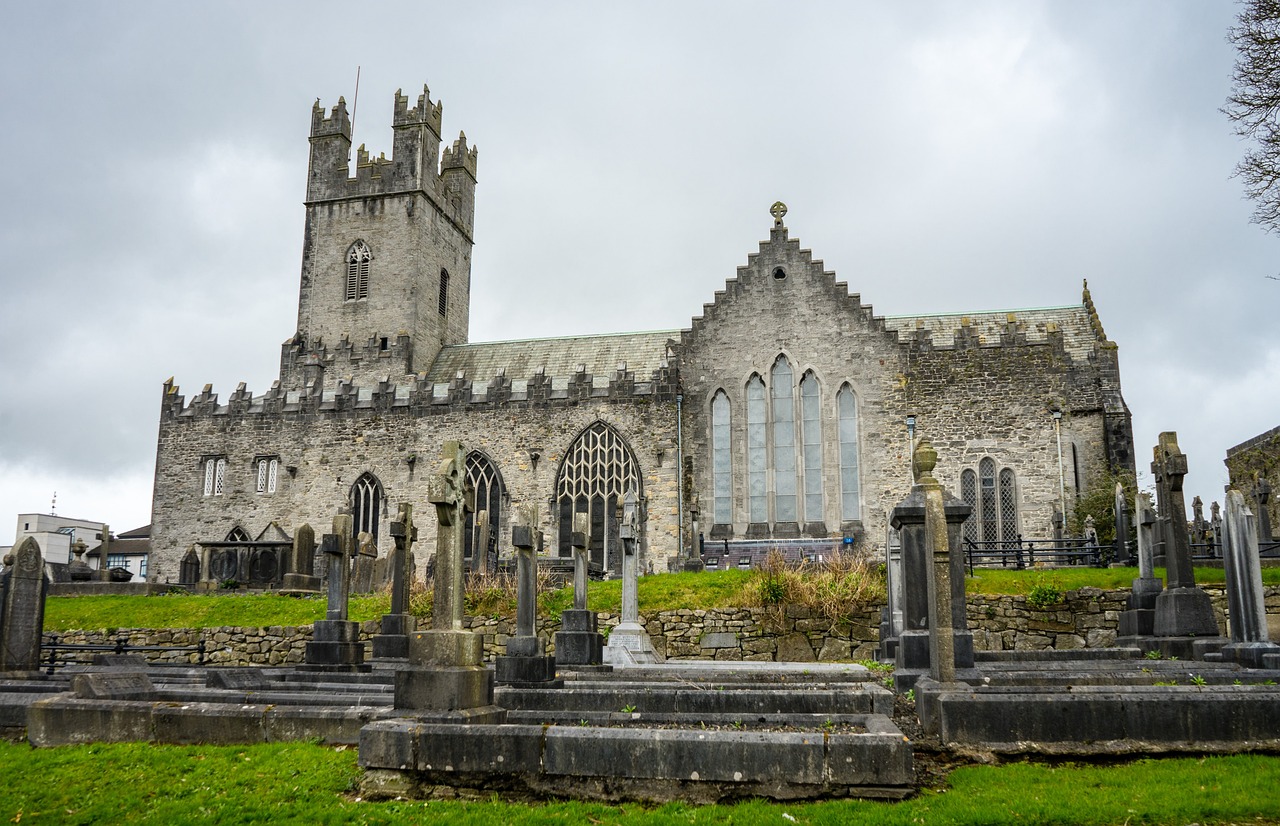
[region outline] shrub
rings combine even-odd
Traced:
[[[871,605],[883,603],[886,598],[886,584],[882,569],[852,555],[839,554],[820,563],[803,562],[797,565],[788,565],[780,553],[772,551],[762,566],[752,571],[747,597],[755,604],[780,610],[785,605],[803,606],[832,620],[844,619],[854,612]]]
[[[1043,610],[1058,604],[1062,601],[1062,593],[1055,582],[1038,579],[1029,591],[1026,599],[1028,606],[1036,609]]]

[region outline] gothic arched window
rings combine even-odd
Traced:
[[[1016,487],[1016,475],[1013,469],[1006,467],[997,471],[996,462],[989,456],[980,460],[976,473],[972,468],[961,471],[960,488],[961,499],[972,508],[972,513],[962,525],[962,536],[969,541],[982,541],[985,547],[996,547],[995,543],[1001,543],[1011,547],[1017,540],[1019,535]]]
[[[719,390],[712,399],[711,409],[712,431],[711,435],[713,490],[713,520],[715,524],[726,525],[732,523],[732,476],[731,419],[730,403],[725,391]]]
[[[358,240],[349,247],[346,255],[347,273],[345,295],[345,301],[354,301],[368,298],[368,294],[371,252],[368,246],[362,240]]]
[[[774,522],[797,522],[797,475],[793,373],[786,356],[779,356],[771,371],[772,431],[773,438],[772,453],[772,467],[774,475]]]
[[[350,498],[353,526],[353,537],[358,537],[361,532],[367,532],[372,536],[375,546],[378,540],[378,531],[383,494],[381,484],[375,476],[366,472],[360,476],[351,488]]]
[[[800,382],[801,418],[802,429],[801,434],[804,488],[804,520],[809,523],[819,523],[824,521],[823,500],[823,487],[821,397],[819,382],[813,372],[805,372]]]
[[[748,518],[750,523],[765,523],[769,522],[767,494],[767,474],[768,470],[766,425],[767,409],[765,386],[759,375],[754,375],[748,383],[746,391],[747,405],[747,461],[748,483]]]
[[[1003,468],[999,474],[998,492],[999,500],[999,518],[1000,522],[999,535],[1001,541],[1007,543],[1016,542],[1018,535],[1016,498],[1015,493],[1015,476],[1013,470],[1009,468]]]
[[[844,521],[860,520],[860,474],[858,417],[856,399],[851,387],[846,383],[837,394],[837,409],[838,413],[841,498],[841,516]]]
[[[588,543],[591,562],[607,569],[619,568],[620,544],[615,511],[632,485],[640,492],[640,482],[637,464],[631,449],[613,428],[598,420],[582,432],[567,450],[558,474],[556,490],[559,515],[559,533],[558,548],[560,556],[569,556],[573,513],[587,513],[590,525]]]
[[[466,515],[464,538],[464,556],[471,560],[478,549],[481,553],[494,551],[498,548],[502,501],[504,490],[501,476],[493,462],[481,452],[470,452],[466,459],[466,477],[473,488],[475,497],[474,512]],[[487,523],[487,546],[480,545],[482,528]],[[482,512],[486,515],[483,521],[477,519]]]
[[[235,526],[227,535],[225,541],[230,542],[250,542],[251,540],[246,531],[241,526]]]
[[[962,525],[962,535],[964,539],[973,542],[978,540],[977,478],[976,473],[971,469],[966,469],[962,472],[960,481],[961,498],[971,509],[970,515]]]

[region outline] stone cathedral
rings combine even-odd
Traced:
[[[1049,534],[1053,514],[1107,469],[1134,469],[1130,416],[1121,393],[1117,346],[1107,339],[1086,286],[1078,306],[883,318],[790,236],[782,203],[760,212],[769,236],[683,330],[480,343],[467,341],[478,155],[463,136],[441,148],[442,109],[425,88],[415,103],[396,93],[391,158],[357,149],[356,175],[350,176],[351,122],[344,101],[312,112],[297,323],[282,347],[279,379],[261,395],[240,386],[221,402],[209,386],[187,399],[171,379],[163,387],[153,505],[152,574],[177,581],[179,562],[191,549],[287,538],[303,522],[323,533],[342,507],[385,555],[397,504],[410,501],[423,524],[435,517],[425,497],[445,440],[461,440],[476,501],[468,526],[468,552],[508,548],[515,505],[536,505],[550,555],[567,555],[572,513],[589,514],[591,560],[607,573],[620,566],[616,506],[633,485],[644,503],[641,567],[660,571],[703,536],[709,567],[746,565],[746,547],[803,547],[809,556],[842,547],[878,554],[886,544],[887,514],[910,488],[909,439],[927,436],[939,451],[939,479],[975,507],[965,535],[986,542]],[[431,554],[435,532],[424,524],[418,559]],[[708,291],[724,278],[707,273]]]

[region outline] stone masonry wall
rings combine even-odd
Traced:
[[[869,608],[838,624],[793,605],[783,612],[763,608],[698,610],[682,609],[640,616],[658,651],[673,659],[768,661],[852,661],[875,658],[878,641],[879,608]],[[1062,603],[1041,611],[1030,607],[1023,596],[969,596],[968,617],[977,650],[1026,650],[1099,648],[1113,645],[1128,591],[1084,588],[1066,592]],[[190,646],[205,638],[210,663],[218,665],[289,665],[302,662],[306,644],[311,638],[311,626],[274,626],[195,629],[121,629],[110,634],[100,631],[72,631],[56,635],[61,643],[108,644],[123,638],[129,645]],[[469,617],[465,623],[473,632],[483,634],[486,660],[499,656],[514,628],[513,618]],[[1280,639],[1280,587],[1265,588],[1267,610],[1272,639]],[[196,661],[196,654],[180,652],[145,652],[150,661],[178,664]],[[1204,588],[1210,594],[1221,630],[1225,630],[1226,597],[1223,588]],[[540,623],[540,631],[551,654],[559,622]],[[360,638],[367,643],[378,630],[378,621],[361,622]],[[618,614],[599,614],[601,630],[618,625]]]

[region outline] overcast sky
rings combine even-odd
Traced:
[[[398,87],[415,100],[425,81],[443,105],[446,141],[462,130],[480,148],[471,322],[472,341],[685,327],[768,234],[771,202],[787,202],[789,231],[882,315],[1078,304],[1086,277],[1109,337],[1118,343],[1140,470],[1146,471],[1158,432],[1176,429],[1191,465],[1186,494],[1221,500],[1226,448],[1280,424],[1279,240],[1255,227],[1232,171],[1244,148],[1218,110],[1228,94],[1234,53],[1225,36],[1239,8],[1232,2],[771,3],[8,3],[0,14],[7,40],[0,54],[2,317],[0,343],[0,544],[11,542],[17,512],[47,512],[56,489],[58,514],[109,522],[117,531],[149,523],[161,383],[172,375],[189,399],[209,382],[224,402],[240,380],[261,394],[278,374],[279,344],[294,333],[311,104],[352,100],[362,66],[354,143],[391,155],[391,102]]]

